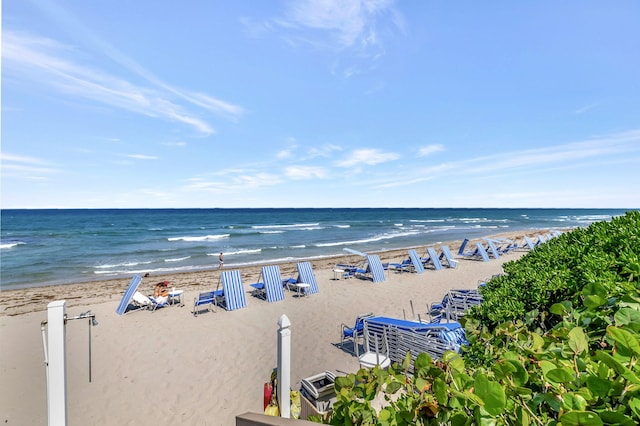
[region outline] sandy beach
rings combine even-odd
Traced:
[[[193,301],[199,292],[214,289],[219,284],[218,270],[143,278],[140,291],[150,294],[155,283],[168,279],[169,286],[184,290],[184,306],[165,307],[154,312],[142,311],[120,316],[115,311],[131,278],[101,282],[5,291],[0,301],[0,333],[2,340],[0,363],[2,386],[0,393],[0,421],[12,425],[45,424],[47,420],[46,381],[40,324],[47,317],[46,306],[52,300],[66,300],[69,317],[91,309],[100,325],[92,328],[92,380],[89,384],[87,321],[71,321],[66,326],[68,415],[70,425],[132,425],[145,424],[234,425],[236,415],[248,412],[262,412],[263,385],[276,365],[276,335],[278,319],[285,313],[292,323],[292,388],[299,389],[301,379],[327,370],[353,372],[358,370],[358,359],[340,346],[340,323],[352,324],[358,314],[370,312],[380,315],[412,319],[411,301],[417,314],[425,318],[428,304],[439,301],[449,289],[475,288],[478,282],[502,271],[502,264],[520,257],[526,251],[517,251],[488,262],[460,259],[457,269],[427,270],[423,274],[388,272],[386,282],[378,283],[359,279],[335,280],[333,270],[336,263],[360,260],[355,255],[312,261],[320,292],[303,298],[294,297],[294,292],[285,292],[285,301],[269,303],[247,295],[247,308],[234,311],[204,312],[196,318],[192,313]],[[241,269],[245,290],[259,278],[260,267]],[[398,261],[406,257],[407,249],[378,253],[383,262]],[[283,279],[296,274],[293,264],[280,264]],[[446,242],[456,252],[461,241]],[[503,236],[515,239],[523,236],[521,232]],[[424,255],[424,246],[417,251]]]

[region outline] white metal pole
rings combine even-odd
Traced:
[[[48,342],[49,376],[47,393],[48,403],[48,426],[67,426],[67,420],[66,368],[65,321],[66,301],[54,301],[48,304]]]
[[[291,323],[287,316],[283,314],[278,321],[278,345],[277,368],[277,374],[278,378],[277,391],[280,414],[281,417],[290,418],[290,400],[291,378]]]

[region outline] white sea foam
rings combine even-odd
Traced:
[[[258,233],[263,234],[280,234],[285,232],[286,231],[278,230],[274,230],[270,231],[261,231]]]
[[[186,260],[192,257],[190,256],[185,256],[187,257],[175,258],[166,259],[163,261],[168,262],[177,262]]]
[[[150,264],[154,262],[152,261],[145,261],[143,262],[128,262],[117,264],[112,264],[98,265],[94,266],[94,268],[99,269],[110,269],[124,267],[132,267],[140,265]]]
[[[334,227],[339,228],[349,228],[352,226],[350,225],[334,225]]]
[[[196,242],[214,240],[218,240],[228,238],[231,234],[219,234],[217,235],[195,236],[173,237],[168,238],[168,241],[175,241]]]
[[[224,254],[225,256],[229,255],[248,254],[255,253],[259,253],[263,250],[259,249],[238,249],[240,250],[230,251],[225,251]],[[217,256],[220,254],[218,253],[207,253],[208,256]]]
[[[318,226],[321,224],[317,223],[302,223],[300,224],[289,224],[267,225],[255,225],[250,228],[255,229],[259,229],[280,228],[294,228],[303,227]]]
[[[379,235],[374,237],[357,240],[345,241],[332,242],[328,243],[323,243],[315,244],[315,247],[328,247],[346,245],[352,245],[366,243],[374,242],[384,240],[397,238],[420,234],[422,232],[414,231],[410,231],[408,232],[402,232],[398,233],[388,234]]]
[[[19,245],[26,244],[22,242],[12,242],[10,243],[1,243],[0,245],[0,249],[9,249],[15,247]]]

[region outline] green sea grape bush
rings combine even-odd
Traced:
[[[505,266],[505,275],[492,279],[483,292],[484,302],[463,319],[470,345],[460,355],[450,352],[437,362],[424,353],[417,357],[410,375],[410,356],[400,365],[395,364],[387,370],[376,368],[336,378],[337,401],[327,422],[338,425],[638,425],[640,419],[640,212],[629,212],[624,216],[566,233]],[[382,399],[381,409],[372,402]]]

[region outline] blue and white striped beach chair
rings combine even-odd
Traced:
[[[319,289],[314,272],[312,266],[311,262],[297,262],[298,277],[297,282],[300,283],[306,283],[310,285],[307,292],[309,294],[314,294],[319,293]]]
[[[240,271],[238,270],[231,270],[227,271],[223,271],[220,278],[222,285],[222,289],[223,293],[222,296],[217,296],[216,301],[216,305],[222,305],[226,311],[230,311],[247,307],[246,306],[246,302],[245,293],[241,278]]]
[[[427,247],[427,253],[428,257],[422,259],[424,265],[432,264],[435,270],[440,270],[442,269],[442,265],[440,261],[439,257],[436,252],[435,248],[431,247]]]
[[[443,245],[442,247],[441,245],[441,252],[442,252],[439,258],[442,262],[442,259],[446,260],[447,264],[449,268],[456,268],[458,263],[454,258],[454,257],[449,248],[447,245]]]
[[[258,282],[250,285],[255,289],[251,292],[255,296],[263,299],[269,302],[276,302],[284,299],[283,283],[278,265],[270,265],[262,267],[260,278]]]
[[[367,262],[367,266],[364,273],[359,273],[358,276],[361,277],[368,278],[370,277],[374,283],[379,282],[384,282],[386,279],[383,265],[380,259],[377,255],[366,255]]]
[[[476,249],[470,252],[465,251],[466,247],[469,242],[469,239],[465,238],[462,243],[459,249],[458,254],[459,256],[471,258],[475,258],[475,259],[479,258],[486,262],[490,260],[486,250],[481,242],[476,242]]]

